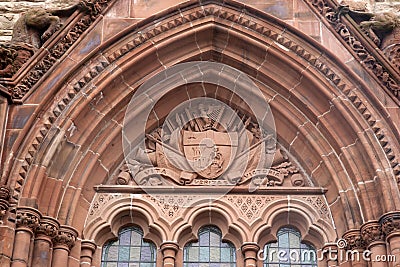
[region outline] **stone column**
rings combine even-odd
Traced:
[[[361,235],[367,246],[367,249],[370,250],[371,254],[369,257],[371,261],[371,267],[386,267],[388,266],[386,261],[378,261],[374,260],[382,256],[386,256],[387,253],[385,240],[384,239],[384,235],[381,229],[381,227],[378,221],[370,221],[366,223],[361,227]]]
[[[174,242],[168,241],[161,244],[161,250],[163,257],[163,267],[173,267],[175,266],[175,262],[176,254],[177,253],[179,249],[179,245]]]
[[[41,215],[36,209],[28,207],[22,207],[17,209],[16,224],[16,232],[14,242],[14,246],[11,267],[25,267],[29,265],[29,259],[31,243],[31,239],[33,236],[35,230],[39,224]]]
[[[399,267],[400,265],[400,212],[398,211],[396,212],[392,212],[385,214],[381,217],[379,221],[381,225],[382,232],[386,235],[386,240],[389,244],[389,248],[387,251],[389,255],[395,255],[395,261],[389,264],[392,266]]]
[[[258,259],[257,258],[258,252],[260,249],[260,247],[255,243],[245,243],[241,246],[241,250],[244,256],[244,267],[256,267]]]
[[[365,261],[363,257],[363,253],[365,249],[365,243],[361,236],[361,234],[360,230],[349,230],[343,235],[343,239],[346,240],[347,244],[345,248],[345,252],[343,256],[345,257],[345,261],[347,261],[354,267],[364,267],[368,266],[367,262]]]
[[[318,255],[319,260],[318,262],[318,266],[322,266],[333,267],[338,266],[338,261],[339,251],[338,247],[336,243],[329,243],[325,244],[321,251],[321,254],[323,255]]]
[[[0,188],[0,247],[0,266],[10,266],[11,263],[10,260],[12,257],[13,246],[12,245],[14,239],[15,233],[13,228],[9,227],[10,222],[7,221],[7,217],[10,203],[9,202],[11,194],[10,190],[7,186],[3,185]],[[0,98],[0,107],[1,105],[1,96]],[[1,136],[0,138],[0,145],[1,143]],[[1,134],[1,128],[0,131]],[[0,112],[1,114],[1,109]],[[1,165],[0,168],[1,170]]]
[[[33,256],[32,261],[32,266],[39,267],[46,267],[50,266],[51,258],[51,254],[52,240],[56,235],[60,226],[57,220],[53,218],[49,217],[43,217],[40,221],[39,225],[36,229],[36,234],[34,244]]]
[[[74,246],[78,233],[75,229],[71,227],[66,225],[62,225],[59,230],[57,234],[53,239],[53,242],[54,246],[53,248],[52,263],[51,267],[68,266],[68,258],[71,248]]]
[[[96,249],[96,245],[94,242],[85,240],[81,242],[81,247],[80,266],[84,267],[88,267],[92,266],[92,263],[93,255]]]

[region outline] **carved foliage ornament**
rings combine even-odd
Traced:
[[[78,234],[75,229],[66,226],[62,226],[58,231],[56,235],[54,236],[52,240],[53,240],[54,246],[65,246],[69,248],[67,249],[71,249],[74,245]]]
[[[276,144],[270,135],[263,136],[257,123],[252,122],[251,118],[238,112],[231,114],[221,106],[210,106],[206,107],[201,104],[196,111],[186,109],[164,123],[167,127],[157,129],[147,135],[146,145],[145,149],[138,148],[133,156],[120,169],[116,183],[122,185],[132,184],[153,186],[173,183],[179,185],[220,185],[247,184],[264,187],[283,185],[285,177],[291,177],[292,185],[297,186],[305,186],[305,181],[298,169],[280,151],[276,151]],[[238,128],[237,125],[243,125],[243,128]],[[204,112],[204,115],[195,114]],[[263,166],[271,166],[264,169]],[[222,125],[227,125],[225,129]]]

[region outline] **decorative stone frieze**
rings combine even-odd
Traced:
[[[346,247],[344,247],[348,250],[361,250],[365,249],[366,245],[364,240],[362,238],[360,230],[354,229],[355,230],[350,230],[346,232],[343,236],[343,238],[346,242]]]

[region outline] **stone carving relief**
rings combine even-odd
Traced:
[[[144,186],[153,186],[170,184],[195,186],[200,185],[248,185],[260,187],[265,187],[286,185],[295,186],[305,186],[306,182],[296,166],[291,163],[285,153],[278,149],[272,136],[267,134],[263,135],[258,124],[253,122],[251,118],[238,112],[230,115],[222,106],[204,106],[200,104],[194,111],[187,109],[163,123],[169,127],[158,128],[146,135],[146,149],[137,148],[133,157],[128,158],[125,164],[120,169],[116,179],[116,184],[123,185],[134,184]],[[228,125],[226,129],[221,125]],[[243,125],[242,129],[236,125]],[[284,183],[287,177],[289,182]],[[239,121],[234,121],[233,116]]]
[[[362,30],[384,53],[391,63],[395,66],[398,71],[400,71],[400,15],[396,13],[392,12],[373,13],[365,11],[352,10],[351,7],[347,12],[360,26]]]
[[[335,30],[348,46],[355,54],[358,59],[362,62],[365,67],[371,70],[385,88],[387,88],[398,100],[400,97],[400,87],[398,83],[395,79],[393,73],[385,67],[385,66],[378,58],[375,51],[368,51],[364,42],[356,37],[352,31],[354,27],[347,21],[341,19],[341,16],[348,13],[349,9],[347,6],[338,6],[324,0],[307,0],[306,2],[330,25]]]
[[[35,8],[28,11],[21,15],[21,16],[14,26],[12,39],[10,43],[2,45],[0,45],[0,77],[10,77],[18,71],[18,70],[54,33],[60,29],[62,25],[62,21],[61,17],[66,17],[71,15],[76,10],[78,6],[74,6],[68,9],[58,10],[48,10],[41,8]]]
[[[0,188],[0,224],[4,223],[3,222],[3,218],[6,214],[10,205],[9,200],[10,202],[11,193],[10,189],[8,187],[2,186]]]

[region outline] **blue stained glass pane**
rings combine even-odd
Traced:
[[[221,262],[231,262],[232,260],[232,256],[231,258],[232,252],[231,248],[221,248]]]
[[[210,233],[210,245],[213,246],[219,246],[221,242],[221,238],[217,233],[211,232]]]
[[[185,266],[190,267],[199,267],[199,263],[189,263]]]
[[[293,233],[289,233],[289,241],[290,247],[296,248],[300,247],[300,238],[296,235]]]
[[[202,234],[199,238],[199,245],[202,246],[209,246],[209,233],[206,233]]]
[[[199,256],[200,254],[200,262],[208,262],[209,260],[209,247],[200,247]]]
[[[141,260],[144,261],[150,261],[152,257],[151,256],[151,251],[150,247],[142,247],[141,252]]]
[[[283,247],[288,248],[289,246],[288,234],[285,233],[285,234],[280,235],[278,240],[280,248],[281,247]]]
[[[128,231],[124,231],[124,233],[123,231],[119,237],[119,244],[122,245],[129,245],[130,243],[130,232]]]
[[[130,247],[130,261],[139,261],[140,259],[140,247]]]
[[[135,231],[132,231],[131,234],[131,245],[137,246],[141,246],[142,240],[142,235],[141,235]]]
[[[197,247],[189,247],[187,250],[188,255],[187,258],[188,261],[193,262],[199,261],[199,248]]]
[[[213,262],[220,262],[220,249],[219,247],[215,247],[210,249],[210,261]]]
[[[129,247],[127,246],[121,246],[119,249],[119,255],[118,260],[121,261],[129,261]]]
[[[111,246],[108,251],[108,252],[107,256],[104,257],[109,261],[117,261],[118,257],[118,246]]]

